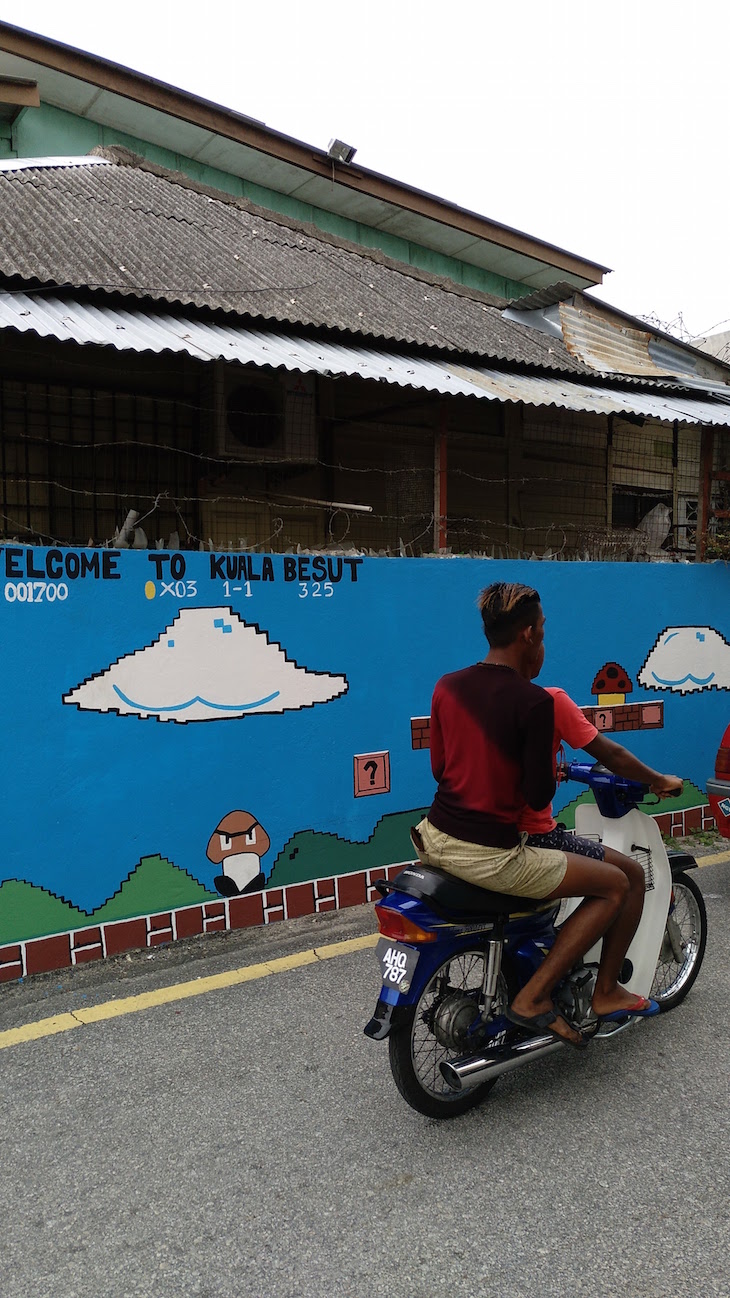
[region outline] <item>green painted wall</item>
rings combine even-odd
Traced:
[[[83,155],[96,146],[122,145],[165,168],[180,171],[197,181],[251,201],[269,210],[313,224],[326,232],[368,248],[377,248],[392,258],[431,273],[444,276],[459,284],[508,298],[521,296],[532,291],[528,286],[320,208],[314,207],[284,194],[201,163],[110,127],[104,126],[43,103],[39,109],[26,109],[17,118],[9,135],[0,135],[0,158],[15,157],[23,158]]]

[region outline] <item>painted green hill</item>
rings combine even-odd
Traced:
[[[88,913],[78,909],[46,890],[24,881],[10,880],[0,885],[0,943],[9,943],[109,922],[200,903],[217,898],[217,894],[209,891],[192,876],[166,859],[158,855],[143,858],[112,897],[94,912]]]
[[[414,858],[414,853],[409,834],[410,827],[421,819],[425,813],[424,808],[385,815],[376,825],[371,837],[363,842],[354,842],[330,833],[307,830],[296,833],[285,845],[276,859],[266,887],[272,888],[332,875],[347,874]]]
[[[89,915],[42,888],[20,880],[7,880],[0,887],[0,943],[4,944],[87,926],[93,922]]]
[[[103,923],[201,903],[216,898],[219,894],[209,891],[190,874],[159,855],[143,858],[112,897],[94,912],[90,922]]]

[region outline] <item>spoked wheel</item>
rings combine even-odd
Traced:
[[[650,996],[659,1003],[662,1013],[671,1010],[685,998],[698,975],[704,955],[707,935],[707,916],[703,897],[698,885],[689,875],[682,873],[673,880],[674,907],[669,914]]]
[[[445,1118],[459,1116],[482,1101],[498,1079],[491,1079],[464,1092],[455,1092],[448,1087],[440,1072],[439,1064],[460,1055],[478,1051],[486,1038],[487,1028],[470,1031],[481,1009],[481,992],[484,979],[486,955],[484,950],[470,949],[452,956],[437,969],[415,1005],[411,1006],[389,1036],[389,1052],[391,1069],[398,1090],[411,1107],[428,1117]],[[493,1015],[502,1013],[507,1004],[507,988],[501,975]],[[501,1043],[505,1033],[494,1038],[494,1044]]]

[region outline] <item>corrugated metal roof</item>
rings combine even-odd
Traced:
[[[8,72],[37,82],[42,101],[106,127],[112,127],[199,164],[208,165],[322,208],[389,231],[395,219],[401,236],[448,255],[456,234],[459,241],[458,259],[539,287],[555,279],[556,269],[578,286],[599,283],[606,267],[532,237],[357,164],[334,168],[323,150],[287,136],[261,122],[104,59],[0,22],[0,65]]]
[[[492,368],[449,363],[447,359],[400,354],[248,328],[240,324],[200,321],[187,316],[89,305],[53,296],[0,293],[0,327],[84,345],[110,346],[120,351],[182,353],[202,361],[218,360],[334,376],[358,377],[437,393],[603,414],[631,413],[660,421],[723,426],[730,425],[730,392],[726,401],[676,392],[622,392],[618,388],[600,387],[568,378],[503,373]]]
[[[657,378],[675,375],[694,376],[702,372],[702,361],[680,343],[657,335],[652,331],[609,316],[606,310],[589,308],[586,297],[580,294],[575,301],[561,301],[558,308],[564,341],[570,353],[598,372],[627,374]]]
[[[60,287],[86,288],[183,307],[195,306],[290,326],[315,326],[356,336],[524,363],[561,372],[589,374],[587,367],[569,354],[560,338],[548,339],[524,323],[502,319],[500,302],[388,260],[382,255],[252,207],[247,201],[216,193],[150,164],[118,164],[103,166],[46,166],[0,173],[0,275]],[[107,150],[105,157],[131,159],[125,150]]]

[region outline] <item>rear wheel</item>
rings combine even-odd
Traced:
[[[495,1078],[460,1093],[451,1090],[441,1075],[439,1064],[461,1054],[476,1053],[484,1042],[487,1032],[485,1026],[471,1032],[481,1008],[481,994],[485,971],[486,951],[470,948],[451,957],[438,968],[424,989],[417,1003],[407,1009],[389,1036],[390,1065],[397,1088],[409,1105],[427,1117],[442,1119],[461,1115],[480,1103],[495,1084]],[[501,976],[492,1013],[501,1014],[508,1003],[505,980]],[[501,1036],[494,1039],[494,1045],[502,1041]]]
[[[692,877],[683,873],[673,880],[674,907],[669,914],[650,996],[658,1002],[662,1013],[671,1010],[685,998],[698,975],[704,955],[707,935],[707,918],[704,900],[699,887]]]

